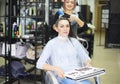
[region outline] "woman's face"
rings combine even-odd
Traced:
[[[74,9],[75,5],[75,0],[65,0],[64,5],[65,10],[69,10],[70,11]]]
[[[56,30],[58,33],[58,35],[65,37],[67,37],[69,34],[70,29],[70,25],[68,21],[66,20],[60,20],[58,23],[58,28],[57,26]]]

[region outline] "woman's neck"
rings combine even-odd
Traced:
[[[68,38],[68,36],[62,36],[58,35],[58,38],[63,41],[66,41]]]

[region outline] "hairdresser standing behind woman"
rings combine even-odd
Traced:
[[[63,7],[61,10],[57,11],[54,18],[55,23],[56,21],[59,17],[66,17],[70,20],[72,28],[74,35],[78,36],[77,35],[77,29],[80,28],[83,30],[87,30],[88,26],[87,25],[84,21],[79,18],[77,12],[76,14],[74,10],[76,6],[76,0],[64,0]],[[54,26],[53,24],[53,28],[54,30]]]

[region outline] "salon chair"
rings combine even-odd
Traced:
[[[46,72],[45,73],[45,84],[59,84],[57,80],[53,74],[52,72],[48,71]],[[100,84],[100,81],[99,76],[95,76],[97,77],[94,77],[95,83],[93,84]]]
[[[77,38],[83,46],[87,49],[88,49],[89,45],[87,40],[83,38],[77,37]]]

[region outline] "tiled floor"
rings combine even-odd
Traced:
[[[94,53],[92,58],[93,64],[93,66],[104,68],[105,68],[106,72],[106,74],[101,76],[100,75],[101,84],[120,84],[120,49],[112,48],[105,48],[104,46],[105,40],[104,36],[105,38],[104,32],[103,32],[101,37],[101,41],[100,43],[100,38],[99,33],[95,33],[94,48]],[[28,81],[21,81],[21,84],[34,84],[34,82]],[[40,82],[37,82],[37,84],[40,84]],[[13,83],[16,84],[18,83]],[[0,81],[1,83],[1,79]]]
[[[94,46],[94,54],[92,59],[94,67],[95,66],[101,67],[106,69],[106,74],[100,77],[101,79],[101,84],[120,84],[120,49],[112,48],[105,48],[104,45],[105,40],[104,36],[105,38],[105,34],[103,31],[102,35],[101,42],[99,42],[100,38],[98,37],[100,37],[99,33],[96,33],[95,37]]]

